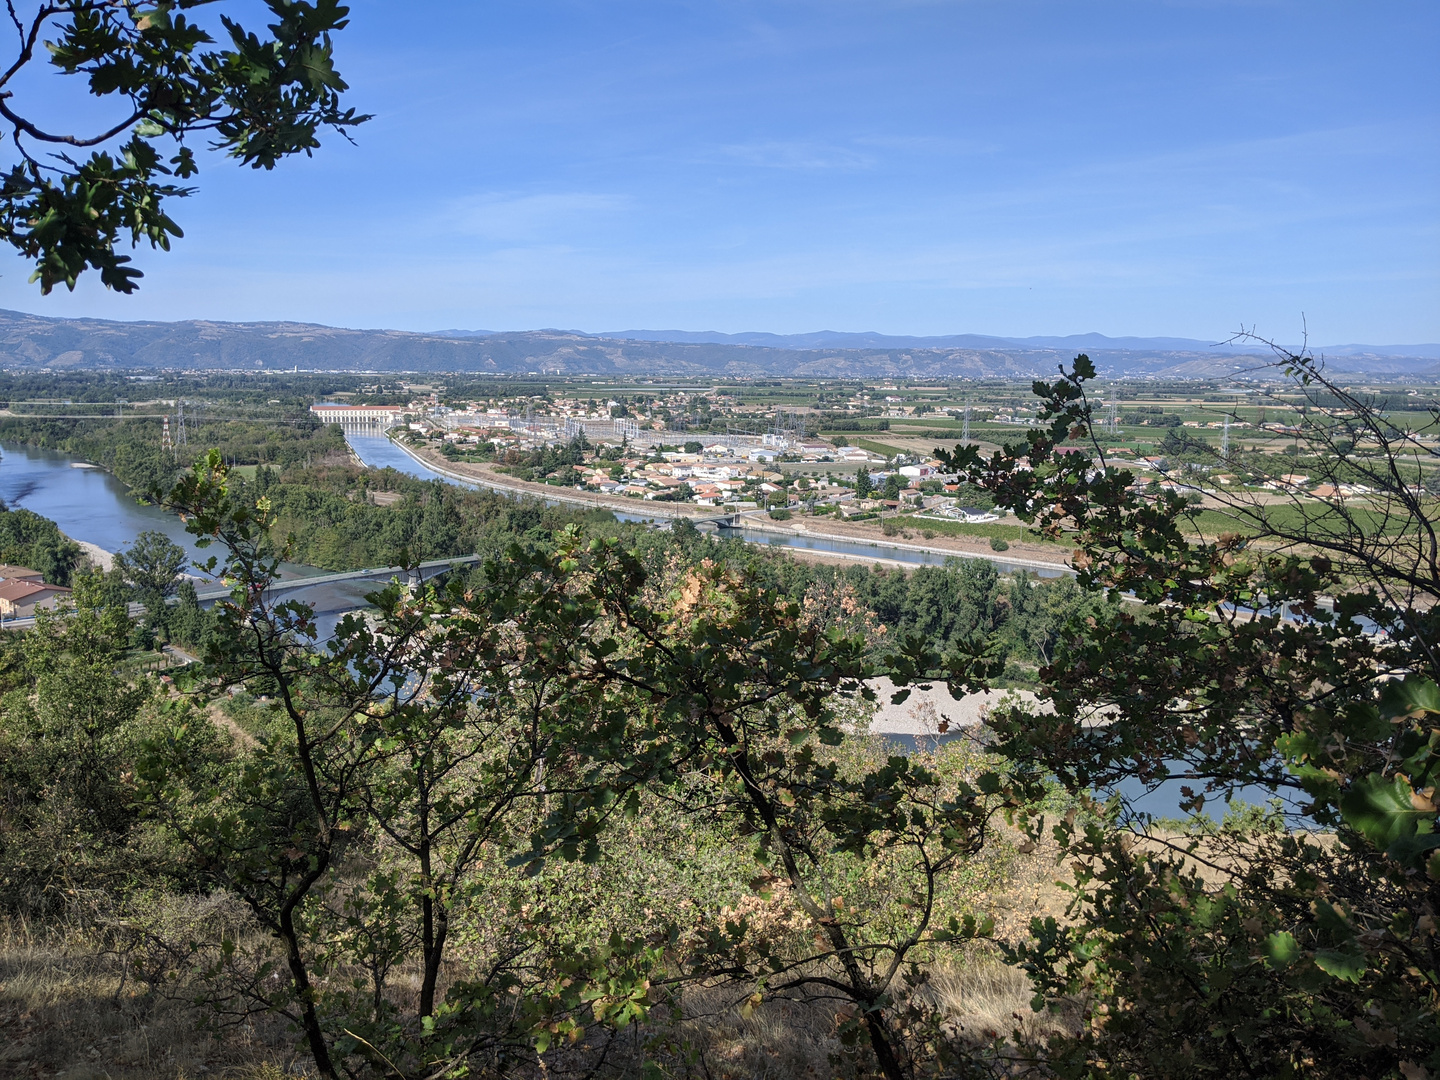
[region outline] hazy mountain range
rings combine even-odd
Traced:
[[[300,370],[525,374],[699,375],[882,378],[1008,378],[1047,374],[1082,350],[1090,354],[1103,373],[1118,377],[1211,378],[1241,375],[1258,369],[1268,356],[1262,348],[1171,338],[1111,338],[1097,334],[1016,339],[975,335],[900,337],[870,333],[823,332],[788,335],[639,330],[594,334],[557,330],[505,332],[450,330],[429,333],[348,329],[293,322],[125,322],[90,319],[60,319],[0,310],[0,367],[11,369]],[[1336,370],[1409,377],[1440,377],[1440,344],[1406,346],[1345,345],[1313,349]]]
[[[788,349],[958,349],[1047,351],[1160,352],[1254,355],[1263,351],[1252,343],[1211,342],[1197,339],[1162,337],[1108,337],[1099,333],[1012,338],[970,334],[924,337],[829,331],[790,335],[759,333],[725,334],[714,332],[658,331],[615,331],[596,336],[636,340],[741,344]],[[1440,344],[1378,346],[1351,344],[1324,347],[1321,351],[1330,356],[1374,355],[1440,360]]]

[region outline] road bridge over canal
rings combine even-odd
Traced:
[[[383,582],[396,578],[407,584],[416,584],[444,572],[457,565],[474,565],[482,559],[478,554],[424,562],[415,567],[393,566],[273,581],[268,590],[271,594],[295,591],[336,583],[363,580]],[[197,597],[202,603],[228,598],[231,590],[223,585],[197,588]]]
[[[736,529],[741,527],[740,514],[734,514],[700,518],[687,518],[697,529],[706,526],[710,526],[718,530]]]

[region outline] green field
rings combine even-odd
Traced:
[[[853,438],[848,441],[856,446],[869,452],[879,454],[888,458],[899,455],[905,452],[900,448],[873,440],[864,438]]]
[[[907,516],[893,519],[898,525],[913,532],[928,530],[939,536],[986,538],[996,538],[1011,542],[1047,543],[1062,546],[1061,542],[1048,539],[1021,525],[1009,525],[997,522],[972,524],[968,523]]]

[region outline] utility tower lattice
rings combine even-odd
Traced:
[[[1113,436],[1117,433],[1118,424],[1117,409],[1117,402],[1113,399],[1107,404],[1106,426],[1109,434]]]
[[[184,416],[184,401],[182,400],[177,403],[177,446],[187,446],[185,417]]]
[[[1229,451],[1229,441],[1230,415],[1225,415],[1224,420],[1221,442],[1220,453],[1222,460],[1228,459]]]
[[[170,427],[170,417],[167,415],[162,418],[162,450],[173,450],[174,446],[172,442]]]
[[[804,416],[795,410],[776,410],[772,431],[778,444],[784,447],[788,447],[796,443],[803,442],[806,432]]]
[[[968,403],[964,406],[963,415],[962,435],[961,440],[962,444],[968,445],[970,441],[970,421],[971,407]]]

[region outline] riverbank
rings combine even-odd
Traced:
[[[91,542],[68,537],[80,547],[85,557],[93,566],[102,571],[107,572],[113,568],[114,553]]]
[[[0,503],[12,508],[29,510],[55,523],[63,535],[81,547],[85,560],[104,572],[113,568],[115,554],[128,548],[142,532],[160,532],[186,552],[189,563],[205,563],[216,551],[199,548],[180,517],[160,507],[138,501],[131,489],[106,466],[77,460],[66,454],[27,444],[8,441],[0,445]],[[320,568],[287,563],[282,565],[282,578],[307,577],[327,572]],[[200,585],[208,580],[188,565],[183,575]]]
[[[1070,573],[1069,550],[1039,543],[1015,542],[1004,552],[994,552],[987,538],[937,536],[918,543],[886,537],[878,525],[815,519],[784,524],[775,522],[762,512],[740,515],[745,532],[774,537],[801,557],[821,561],[871,561],[912,567],[915,560],[886,558],[884,550],[946,557],[975,558],[1047,574]],[[450,462],[434,451],[414,449],[395,439],[390,443],[425,469],[459,483],[485,487],[495,490],[646,518],[699,520],[729,515],[719,508],[631,499],[523,481],[495,470],[493,466]],[[827,551],[803,547],[793,541],[802,539],[870,547],[875,552]]]

